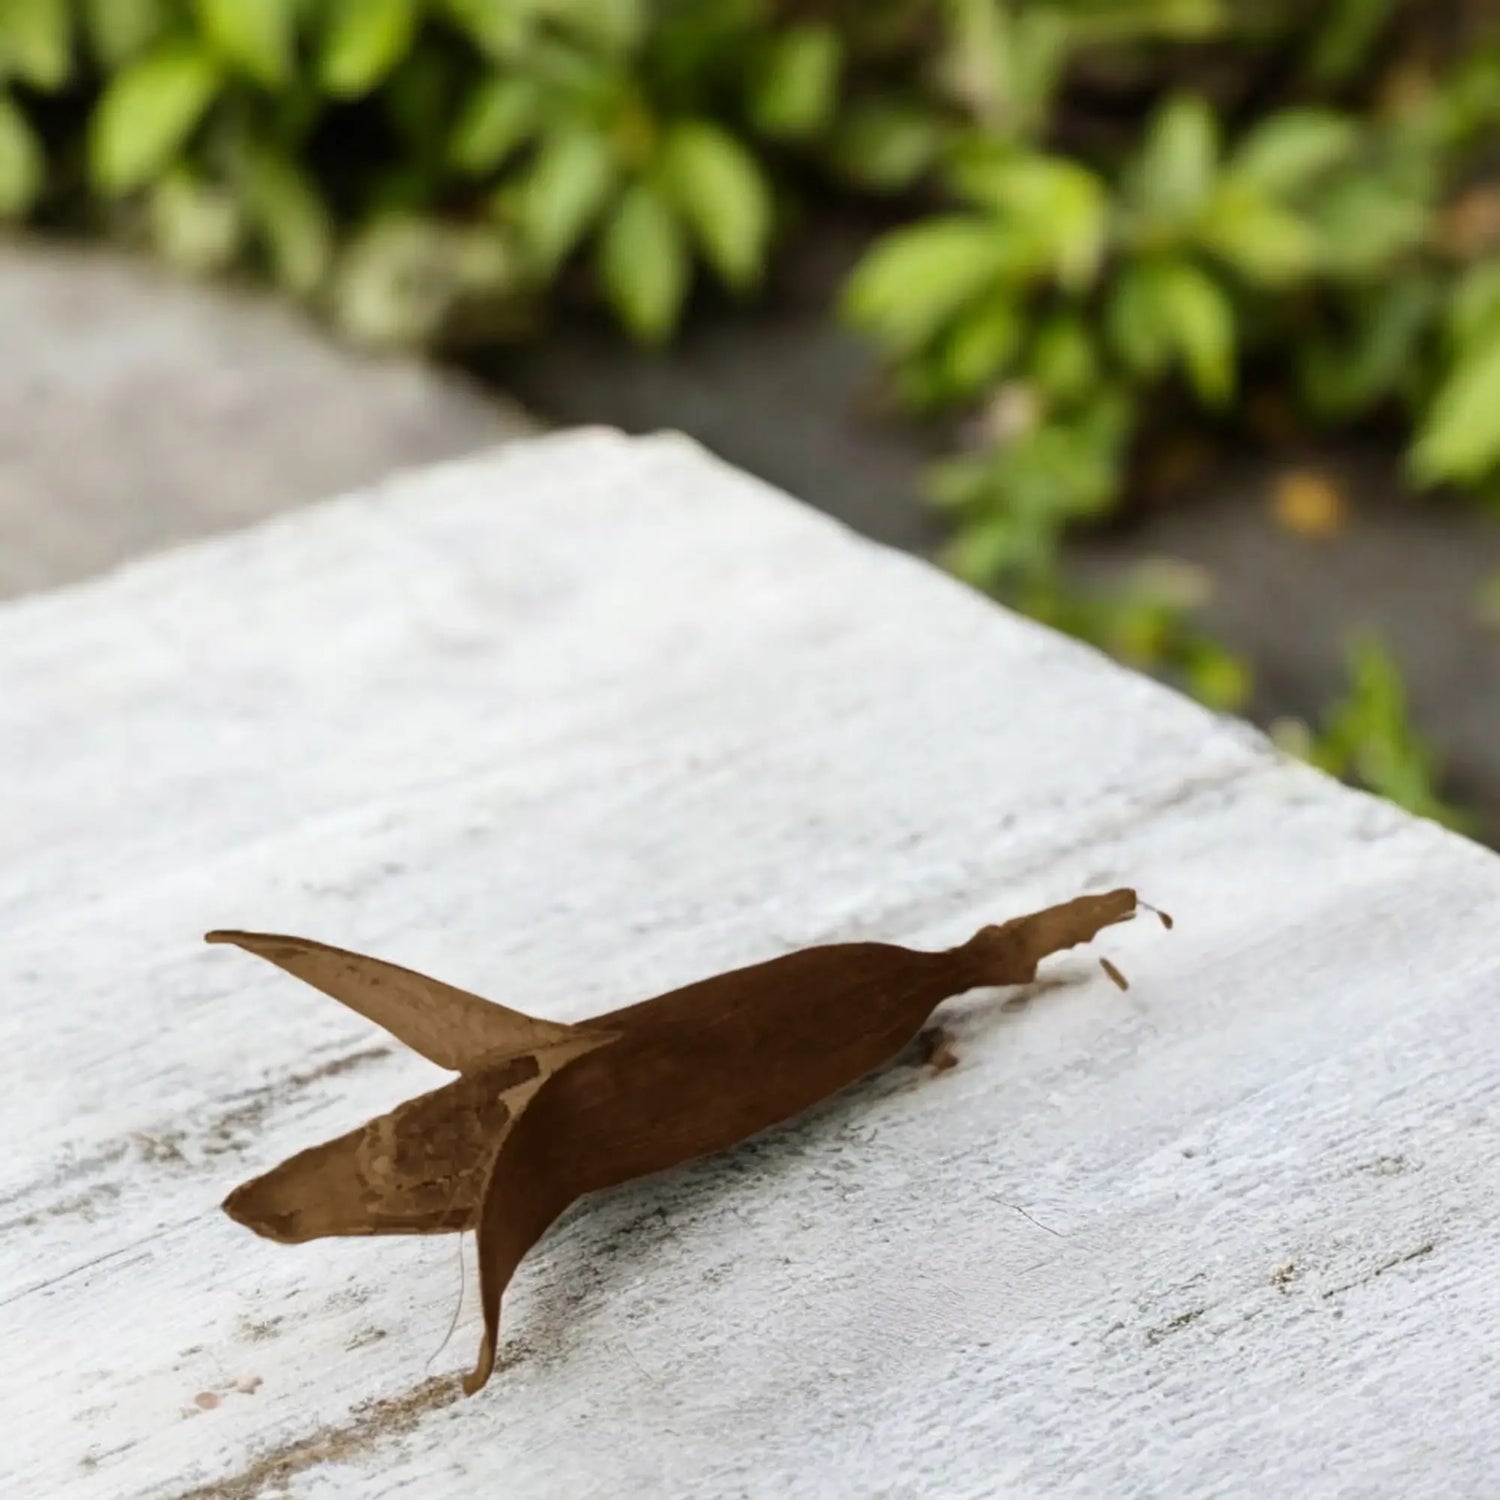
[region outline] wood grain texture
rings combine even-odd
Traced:
[[[0,1125],[0,1341],[12,1357],[0,1385],[0,1493],[94,1496],[608,1496],[1486,1494],[1500,1461],[1493,1411],[1500,1056],[1500,863],[1483,851],[1282,761],[1262,741],[831,525],[676,440],[574,433],[441,468],[0,611],[0,759],[16,789],[0,822]],[[941,948],[999,916],[1128,879],[1175,914],[1171,939],[1135,923],[1105,945],[1132,985],[1122,996],[1084,953],[1020,1006],[983,992],[938,1011],[956,1066],[896,1068],[722,1159],[610,1193],[567,1214],[510,1287],[502,1369],[481,1398],[452,1401],[478,1326],[472,1284],[455,1342],[438,1354],[459,1290],[453,1238],[325,1240],[291,1249],[247,1238],[216,1207],[245,1173],[443,1081],[360,1019],[198,943],[223,923],[315,933],[567,1023],[728,966],[818,942],[884,939]]]

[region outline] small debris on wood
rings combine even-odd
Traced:
[[[956,1066],[959,1060],[951,1045],[951,1038],[945,1030],[939,1027],[925,1030],[919,1038],[921,1064],[940,1073]]]
[[[1154,1346],[1167,1337],[1191,1325],[1204,1315],[1208,1309],[1200,1307],[1181,1313],[1166,1323],[1147,1330],[1144,1340],[1148,1346]]]

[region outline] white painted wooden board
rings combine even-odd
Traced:
[[[578,432],[447,465],[0,610],[0,1140],[0,1495],[33,1497],[602,1497],[1492,1495],[1500,1481],[1500,860],[1284,761],[1261,740],[833,525],[680,441]],[[430,1085],[441,1075],[320,995],[242,954],[198,944],[213,924],[292,930],[390,957],[542,1014],[573,1020],[714,971],[816,941],[869,935],[934,947],[1033,906],[1129,881],[1179,919],[1116,930],[1101,947],[1134,981],[1121,996],[1084,951],[1050,962],[1056,985],[1019,1006],[979,993],[948,1008],[959,1066],[939,1076],[902,1065],[732,1155],[577,1206],[523,1267],[506,1302],[502,1369],[477,1399],[452,1399],[477,1342],[472,1276],[454,1340],[439,1349],[460,1291],[454,1238],[268,1244],[216,1211],[235,1182]]]

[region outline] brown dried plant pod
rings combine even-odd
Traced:
[[[1132,889],[1076,899],[981,931],[956,948],[931,953],[878,942],[817,946],[713,977],[573,1026],[540,1020],[388,963],[298,938],[237,932],[210,932],[207,941],[234,944],[271,961],[360,1013],[459,1077],[338,1138],[300,1153],[228,1195],[225,1212],[259,1234],[288,1243],[335,1235],[449,1232],[476,1227],[484,1332],[479,1361],[463,1386],[472,1395],[493,1373],[502,1294],[523,1257],[567,1207],[584,1195],[718,1152],[793,1117],[895,1058],[915,1038],[939,1003],[971,989],[1029,983],[1043,957],[1091,940],[1103,927],[1133,918],[1139,905]]]

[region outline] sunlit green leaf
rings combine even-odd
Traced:
[[[203,274],[220,269],[232,261],[241,243],[242,220],[234,197],[222,187],[202,179],[183,168],[170,169],[151,189],[148,220],[154,246],[168,263],[190,274]]]
[[[1056,96],[1078,36],[1073,12],[1051,4],[1026,6],[1015,11],[1008,38],[1008,91],[1002,118],[995,120],[1017,139],[1034,140],[1043,132],[1055,105]]]
[[[828,148],[833,165],[845,177],[868,188],[890,192],[907,186],[933,162],[941,135],[934,117],[925,109],[892,101],[872,100],[853,103],[841,113],[834,125]]]
[[[946,0],[941,11],[945,33],[935,69],[944,92],[975,118],[997,126],[1004,122],[1012,107],[1015,64],[1012,32],[1012,8],[987,0]]]
[[[683,227],[671,204],[654,187],[640,182],[626,191],[603,229],[598,246],[598,275],[603,289],[629,331],[642,342],[655,345],[667,337],[675,327],[689,282],[691,261]]]
[[[1044,320],[1033,339],[1027,362],[1030,378],[1053,404],[1072,404],[1092,391],[1099,378],[1099,362],[1094,340],[1084,319],[1073,312],[1055,312]]]
[[[1478,345],[1500,342],[1500,258],[1478,262],[1467,268],[1451,292],[1446,315],[1446,330],[1453,347],[1460,351],[1467,351]]]
[[[548,7],[548,0],[435,0],[436,6],[454,25],[486,55],[497,60],[513,61],[530,41],[543,13]]]
[[[1329,713],[1309,749],[1312,762],[1333,774],[1351,778],[1410,811],[1463,829],[1468,823],[1468,816],[1442,801],[1436,786],[1436,760],[1412,724],[1405,685],[1397,664],[1377,638],[1367,634],[1354,641],[1349,654],[1349,688]]]
[[[368,225],[350,241],[337,263],[333,287],[332,309],[335,320],[346,336],[360,344],[378,348],[407,346],[428,339],[439,329],[451,305],[455,287],[440,228],[401,216],[390,216]]]
[[[692,121],[674,127],[666,140],[663,163],[664,180],[680,214],[692,229],[705,256],[724,283],[734,289],[748,288],[762,273],[771,229],[771,200],[769,187],[756,161],[732,135],[705,121]]]
[[[54,90],[67,81],[72,67],[72,12],[70,0],[0,0],[0,80],[8,73],[39,90]]]
[[[1315,266],[1320,248],[1317,236],[1304,219],[1243,180],[1224,182],[1203,208],[1194,229],[1198,243],[1249,281],[1270,285],[1285,284],[1309,273]]]
[[[1421,200],[1376,173],[1345,172],[1321,188],[1302,208],[1302,215],[1315,238],[1316,259],[1320,269],[1352,277],[1377,276],[1424,243],[1429,229],[1429,210]]]
[[[355,97],[369,92],[402,60],[411,45],[418,18],[420,0],[325,0],[326,14],[319,58],[319,75],[325,89],[341,97]]]
[[[1424,483],[1477,481],[1500,460],[1500,338],[1472,349],[1457,364],[1436,393],[1422,421],[1410,459],[1415,478]]]
[[[113,78],[98,103],[90,123],[90,165],[95,184],[108,196],[131,192],[150,181],[171,161],[198,124],[222,82],[219,60],[198,44],[180,41],[163,43],[137,59]]]
[[[1199,701],[1220,712],[1236,712],[1243,708],[1253,686],[1252,674],[1247,660],[1217,643],[1202,637],[1196,637],[1187,643],[1182,653],[1182,668],[1188,688]]]
[[[230,65],[265,85],[272,86],[284,83],[291,71],[296,17],[295,0],[192,0],[200,32]]]
[[[752,76],[749,105],[752,120],[763,134],[784,139],[801,139],[816,134],[831,120],[836,104],[842,58],[842,41],[832,26],[825,23],[807,23],[792,27],[773,38]]]
[[[491,172],[536,131],[543,119],[542,93],[531,78],[507,75],[491,78],[481,83],[471,94],[460,113],[449,141],[449,159],[457,169],[477,176]]]
[[[113,72],[156,40],[167,18],[167,0],[84,0],[82,11],[83,24],[91,50],[106,71]]]
[[[967,304],[996,283],[1005,268],[1007,251],[993,223],[978,216],[955,215],[926,220],[882,236],[856,267],[846,286],[843,301],[844,315],[896,351],[912,350],[927,340]]]
[[[248,152],[243,165],[246,203],[267,250],[276,280],[298,296],[308,295],[321,283],[329,267],[333,250],[333,223],[313,181],[296,162],[262,147]]]
[[[1307,186],[1350,155],[1358,141],[1358,128],[1352,120],[1331,110],[1309,107],[1285,109],[1266,118],[1245,136],[1230,160],[1230,171],[1235,177],[1272,196],[1292,193]]]
[[[1221,404],[1232,393],[1235,370],[1235,324],[1232,306],[1219,284],[1197,265],[1179,258],[1159,258],[1125,267],[1114,287],[1108,309],[1110,333],[1120,358],[1140,375],[1155,376],[1172,360],[1180,361],[1199,397],[1210,404]]]
[[[942,347],[943,370],[948,398],[976,393],[994,382],[1006,369],[1018,351],[1026,328],[1022,312],[1011,296],[1002,291],[990,295],[978,306],[970,310],[954,325]]]
[[[0,92],[0,220],[17,218],[25,214],[40,193],[43,184],[45,163],[41,145],[18,107],[7,94]]]
[[[615,183],[616,168],[609,142],[603,136],[581,127],[572,127],[545,138],[521,186],[517,203],[518,223],[525,242],[540,268],[548,271],[566,257],[601,212]]]
[[[1164,103],[1150,119],[1140,151],[1128,170],[1125,189],[1134,209],[1149,221],[1166,225],[1178,224],[1192,216],[1208,195],[1217,170],[1219,143],[1217,122],[1209,105],[1197,96],[1179,96]]]
[[[1155,294],[1151,262],[1130,261],[1123,266],[1113,280],[1104,306],[1104,322],[1114,354],[1132,375],[1149,379],[1163,374],[1170,362],[1174,348]]]
[[[1218,283],[1204,271],[1186,261],[1172,261],[1159,266],[1155,294],[1160,299],[1163,318],[1170,329],[1190,380],[1199,397],[1210,404],[1223,404],[1233,391],[1235,372],[1235,322],[1232,306]]]
[[[971,200],[1010,216],[1037,248],[1038,260],[1065,286],[1080,287],[1093,278],[1104,250],[1108,205],[1104,186],[1090,170],[1065,158],[1027,152],[957,163],[953,173],[956,188]]]
[[[545,13],[576,36],[599,48],[616,53],[626,52],[640,40],[646,28],[648,16],[648,0],[549,0],[541,7]],[[534,0],[524,0],[529,6]]]

